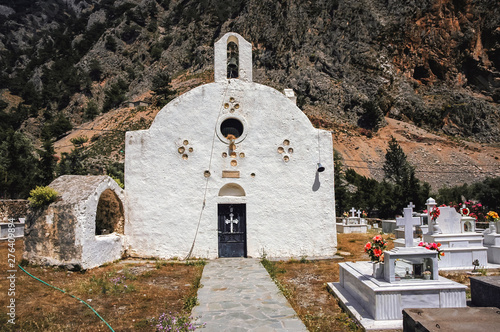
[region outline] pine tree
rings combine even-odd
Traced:
[[[171,80],[168,74],[164,72],[161,72],[154,76],[152,84],[152,90],[155,96],[158,106],[161,107],[168,103],[172,98],[175,93],[171,88]]]
[[[385,178],[394,183],[398,185],[402,185],[406,183],[410,177],[410,173],[414,173],[414,168],[408,163],[406,155],[400,146],[395,138],[391,135],[391,140],[385,156],[385,162],[383,168],[385,174]]]
[[[40,185],[47,185],[54,179],[55,175],[56,166],[56,162],[54,158],[55,152],[52,139],[49,138],[43,141],[42,149],[38,150],[38,153],[40,158],[38,164],[38,170],[37,183]]]

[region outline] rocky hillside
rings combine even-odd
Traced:
[[[213,43],[227,31],[238,32],[254,45],[254,81],[280,89],[293,88],[298,96],[298,104],[315,125],[334,130],[338,128],[370,137],[384,137],[375,133],[391,124],[385,119],[398,120],[436,134],[486,144],[500,141],[500,3],[495,0],[415,0],[305,1],[237,0],[227,1],[201,0],[48,0],[44,1],[0,0],[0,66],[1,112],[11,120],[14,129],[20,128],[34,140],[49,136],[56,137],[72,126],[80,127],[101,114],[118,109],[124,100],[146,100],[151,94],[154,79],[161,73],[170,74],[177,94],[212,79]]]

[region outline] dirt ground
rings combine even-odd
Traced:
[[[195,261],[189,265],[177,262],[153,261],[141,261],[133,262],[125,260],[83,272],[71,272],[55,267],[44,267],[28,266],[24,267],[30,274],[85,301],[91,306],[117,331],[154,331],[149,320],[163,313],[182,312],[185,307],[195,303],[196,294],[203,267],[202,262]],[[10,285],[7,277],[11,269],[8,265],[8,246],[6,241],[1,241],[0,246],[0,289],[2,293],[0,300],[0,331],[109,331],[108,327],[83,303],[32,278],[17,268],[15,273],[15,325],[8,323],[9,316],[6,315],[6,307],[11,297],[6,293]],[[18,239],[15,244],[16,263],[20,262],[22,257],[23,241]]]

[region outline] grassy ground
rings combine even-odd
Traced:
[[[84,300],[90,305],[117,331],[154,331],[149,319],[158,318],[163,312],[189,312],[196,301],[196,295],[203,268],[203,261],[195,261],[189,264],[175,262],[155,261],[141,261],[137,263],[129,263],[121,261],[84,272],[70,272],[58,268],[29,266],[24,267],[28,272],[46,282]],[[77,300],[39,282],[17,269],[15,288],[16,318],[14,327],[7,322],[6,307],[10,298],[7,293],[10,284],[7,279],[8,261],[8,249],[7,242],[3,240],[0,244],[0,290],[2,294],[0,298],[0,331],[109,331],[108,327],[86,306]],[[21,239],[15,243],[16,262],[21,261],[23,244]]]

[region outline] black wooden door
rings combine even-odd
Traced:
[[[246,204],[218,204],[218,241],[219,257],[246,257],[247,254],[246,249]]]

